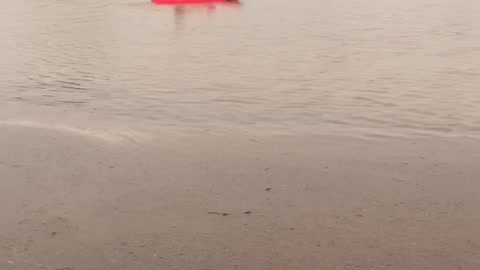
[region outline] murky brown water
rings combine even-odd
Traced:
[[[277,1],[255,0],[245,1],[242,6],[192,7],[176,13],[172,7],[153,6],[144,1],[130,0],[1,0],[0,8],[0,104],[34,107],[53,106],[68,111],[95,113],[123,122],[149,127],[161,126],[231,128],[260,132],[288,132],[410,135],[429,134],[480,136],[480,2],[473,0],[403,0],[367,1],[334,0]]]

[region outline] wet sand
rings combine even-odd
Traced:
[[[231,135],[216,136],[206,133],[173,137],[158,135],[148,139],[128,138],[115,140],[97,133],[4,123],[1,127],[0,150],[0,269],[89,269],[250,269],[322,269],[473,270],[480,269],[480,144],[475,140],[456,138],[404,139],[364,139],[317,136],[267,136]]]

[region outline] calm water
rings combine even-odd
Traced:
[[[172,127],[231,128],[259,132],[353,133],[361,135],[384,134],[407,136],[425,134],[480,136],[480,3],[476,0],[366,0],[362,1],[340,0],[247,0],[240,6],[199,6],[182,9],[154,6],[147,2],[134,0],[1,0],[0,8],[0,104],[22,107],[54,107],[81,115],[93,114],[144,127]]]

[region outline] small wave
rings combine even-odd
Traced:
[[[88,137],[103,141],[112,143],[116,143],[124,141],[128,139],[131,140],[140,135],[140,133],[121,131],[116,130],[114,131],[105,131],[82,128],[67,125],[63,124],[50,124],[39,122],[24,120],[0,120],[0,125],[7,126],[22,127],[40,129],[49,130],[73,135],[80,136]]]

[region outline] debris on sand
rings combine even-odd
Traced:
[[[208,214],[219,215],[226,216],[230,215],[230,213],[218,212],[208,212]]]

